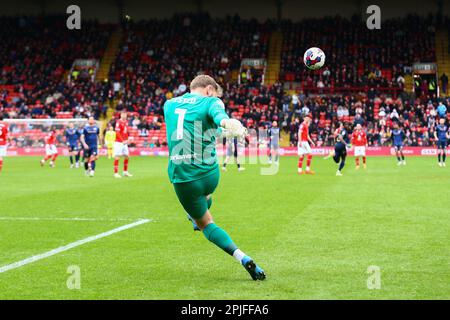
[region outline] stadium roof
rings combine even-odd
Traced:
[[[321,0],[320,4],[307,0],[182,0],[154,0],[150,1],[138,0],[76,0],[17,0],[2,4],[2,15],[32,14],[65,14],[66,7],[75,3],[81,7],[83,18],[95,18],[107,22],[116,22],[120,14],[127,14],[136,20],[155,18],[168,18],[177,13],[204,11],[215,17],[238,14],[244,18],[256,18],[262,20],[269,18],[276,18],[280,15],[284,18],[296,20],[308,17],[315,17],[339,15],[348,17],[354,14],[366,15],[366,8],[374,2],[367,0]],[[411,13],[415,13],[423,15],[430,13],[443,12],[443,14],[450,14],[450,0],[441,0],[429,2],[421,0],[401,0],[397,1],[379,0],[375,3],[381,7],[382,18],[401,16]]]

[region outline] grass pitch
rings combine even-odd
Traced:
[[[165,158],[139,157],[131,159],[130,170],[135,176],[129,179],[112,179],[112,161],[104,159],[99,161],[95,178],[84,177],[82,169],[68,169],[68,159],[60,158],[55,169],[39,168],[38,157],[6,158],[4,170],[0,175],[0,267],[145,218],[153,221],[0,274],[0,299],[450,299],[450,168],[439,168],[435,157],[408,158],[407,167],[397,167],[395,158],[368,158],[368,170],[355,171],[353,158],[349,158],[343,177],[335,177],[335,164],[317,157],[312,160],[316,176],[297,176],[296,171],[296,158],[282,157],[279,173],[273,176],[260,174],[261,165],[247,165],[247,171],[238,173],[233,165],[222,175],[220,184],[213,198],[212,212],[217,223],[227,231],[242,250],[252,256],[265,270],[268,277],[265,282],[254,282],[239,264],[204,239],[201,233],[194,233],[167,178]],[[380,267],[381,288],[369,290],[367,286],[369,266]],[[69,266],[80,267],[81,289],[68,289]]]

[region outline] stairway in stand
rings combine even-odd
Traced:
[[[103,56],[100,63],[99,69],[97,72],[95,81],[99,82],[108,79],[111,65],[115,60],[120,49],[120,44],[122,40],[123,36],[123,32],[121,28],[117,28],[111,35]],[[114,114],[117,103],[114,99],[112,102],[107,101],[108,107],[106,116],[102,122],[102,131],[106,128],[106,124],[111,120]]]
[[[271,85],[278,81],[279,77],[281,62],[281,54],[283,42],[283,36],[280,31],[276,31],[271,34],[269,42],[269,48],[267,65],[265,79],[265,84]]]
[[[450,78],[450,61],[448,32],[445,28],[445,30],[441,30],[437,31],[435,40],[436,50],[436,57],[437,63],[438,77],[439,79],[444,72]],[[440,98],[445,96],[440,83]]]
[[[409,74],[404,76],[405,82],[404,86],[404,90],[407,92],[412,92],[414,91],[413,84],[413,79],[412,75]]]
[[[108,78],[109,72],[111,65],[114,61],[120,49],[120,45],[122,38],[123,33],[121,29],[117,28],[111,35],[100,64],[99,70],[97,72],[95,81],[103,81]]]

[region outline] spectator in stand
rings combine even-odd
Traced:
[[[0,18],[0,35],[2,42],[0,49],[0,85],[9,85],[9,93],[15,96],[13,100],[0,94],[0,109],[6,110],[9,116],[21,118],[34,117],[44,118],[55,117],[58,112],[72,112],[74,117],[85,117],[91,115],[100,115],[103,107],[104,85],[90,82],[82,82],[74,81],[68,84],[67,79],[63,79],[64,73],[70,69],[74,60],[79,58],[92,59],[100,59],[109,38],[111,27],[103,26],[94,21],[83,21],[84,28],[78,32],[72,32],[65,28],[66,16],[51,16],[44,19],[40,17]]]
[[[443,73],[440,78],[443,93],[447,94],[448,82],[448,76],[444,73]]]
[[[356,114],[354,120],[354,126],[358,125],[358,124],[362,126],[363,127],[365,123],[364,119],[362,118],[361,114],[357,113]]]
[[[440,118],[446,118],[447,111],[447,107],[441,102],[439,102],[439,104],[437,108],[437,114],[438,114]]]
[[[285,35],[281,63],[281,81],[271,85],[263,85],[261,75],[255,70],[244,71],[246,81],[238,84],[231,80],[232,70],[239,70],[242,59],[248,57],[266,58],[270,33],[276,28],[272,21],[261,22],[233,17],[214,19],[204,14],[179,14],[170,19],[145,21],[125,24],[124,34],[119,53],[111,67],[108,78],[101,82],[79,81],[68,83],[63,77],[75,58],[101,58],[111,30],[92,21],[84,31],[69,34],[57,28],[66,20],[56,17],[46,21],[30,17],[21,28],[13,18],[0,18],[0,34],[4,40],[0,49],[0,84],[10,84],[14,86],[13,92],[0,87],[0,111],[13,118],[55,117],[58,112],[72,112],[74,117],[99,116],[106,113],[108,102],[115,102],[117,112],[128,111],[130,124],[148,145],[158,146],[164,143],[156,131],[165,129],[162,108],[166,100],[186,93],[188,81],[199,73],[207,73],[219,79],[224,89],[223,100],[230,115],[241,120],[246,126],[257,131],[276,120],[289,135],[291,145],[296,146],[299,123],[305,114],[312,114],[311,134],[316,135],[321,145],[333,144],[332,132],[337,128],[339,119],[366,126],[369,143],[373,145],[384,144],[389,137],[393,119],[403,123],[411,144],[430,143],[430,132],[434,132],[437,117],[446,116],[435,95],[431,94],[427,83],[422,84],[423,88],[416,100],[410,101],[402,92],[404,84],[405,66],[417,60],[434,61],[434,30],[427,27],[432,21],[428,18],[414,16],[384,21],[382,33],[367,33],[364,25],[358,21],[341,18],[308,19],[301,22],[282,21],[280,25]],[[327,53],[327,63],[323,71],[305,71],[302,60],[304,49],[297,43],[316,43]],[[285,80],[298,82],[295,93],[284,91]],[[37,41],[35,35],[48,34],[52,36]],[[323,93],[317,97],[308,93]],[[426,106],[429,99],[432,108]],[[415,47],[422,48],[410,52]]]
[[[392,121],[399,121],[399,115],[396,109],[394,108],[392,112],[391,112],[389,116]]]
[[[366,27],[360,20],[337,17],[318,18],[306,19],[300,22],[282,21],[281,25],[284,35],[284,41],[281,65],[281,75],[283,80],[300,82],[308,91],[325,92],[327,87],[330,93],[336,87],[381,87],[398,90],[402,90],[404,86],[404,74],[403,66],[410,65],[415,61],[430,62],[435,62],[434,37],[435,29],[428,27],[434,23],[433,16],[423,17],[415,15],[410,15],[402,19],[391,19],[383,22],[383,33],[367,33]],[[322,48],[327,55],[327,64],[323,72],[311,72],[304,68],[302,60],[303,54],[307,47],[299,46],[298,43],[313,43]],[[419,46],[422,50],[409,50],[404,48],[414,48]]]

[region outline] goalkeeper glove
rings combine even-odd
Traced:
[[[235,119],[225,119],[221,121],[221,127],[226,130],[225,131],[225,135],[229,137],[245,137],[247,134],[247,130],[241,123],[241,122]]]

